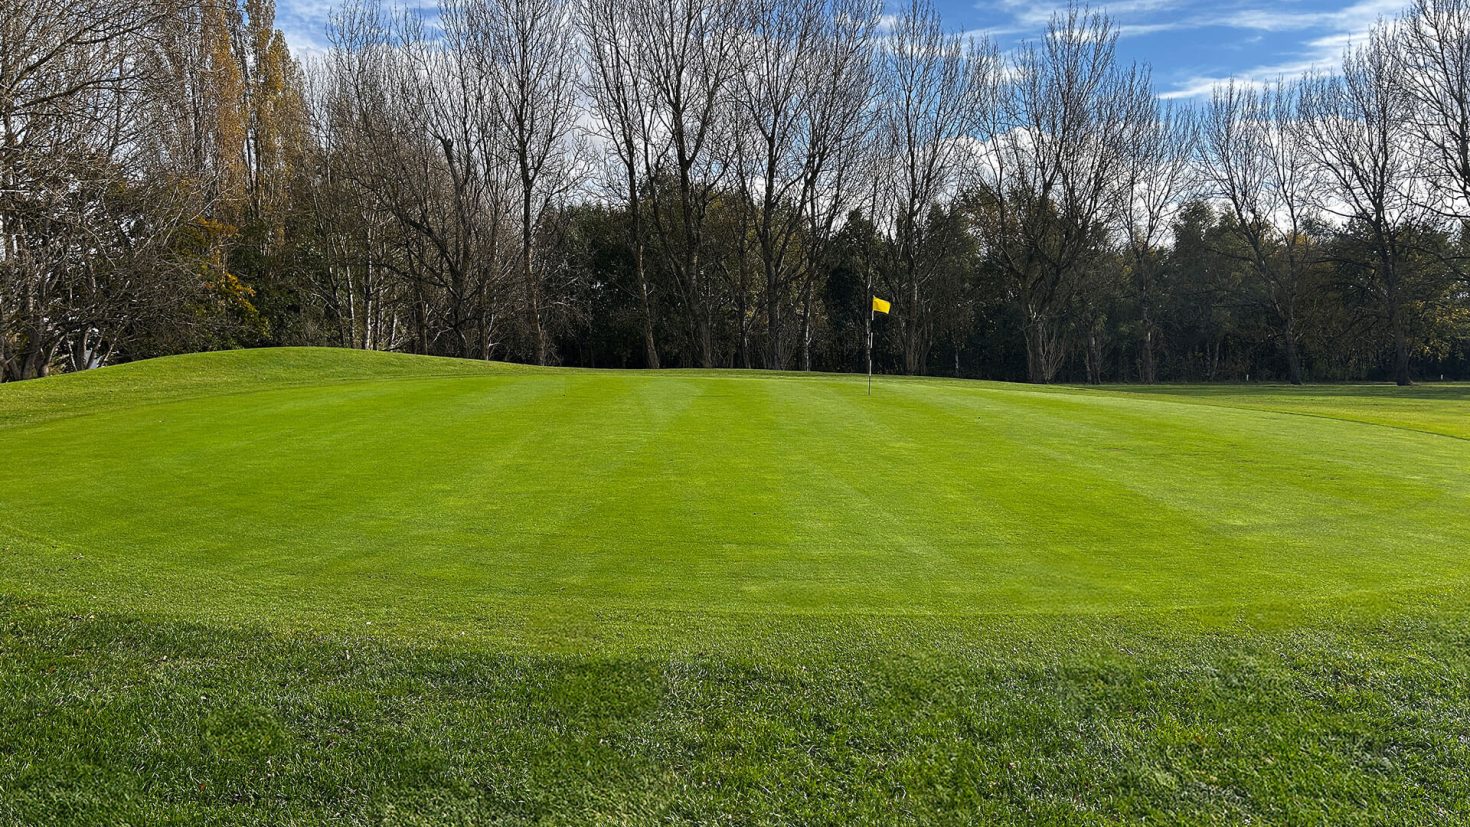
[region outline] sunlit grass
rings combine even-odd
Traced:
[[[1044,388],[946,380],[880,378],[871,398],[861,377],[733,372],[567,371],[340,351],[280,350],[178,357],[0,388],[0,720],[14,736],[0,751],[0,819],[302,821],[531,819],[848,821],[855,818],[1124,820],[1147,814],[1206,820],[1465,814],[1467,660],[1463,589],[1470,571],[1469,388]]]

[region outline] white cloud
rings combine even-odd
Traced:
[[[1362,0],[1341,10],[1306,13],[1282,13],[1248,10],[1240,10],[1221,15],[1208,25],[1221,26],[1270,32],[1299,31],[1312,33],[1300,44],[1297,53],[1285,59],[1250,67],[1225,75],[1201,75],[1185,79],[1174,88],[1161,94],[1160,98],[1173,99],[1205,96],[1217,85],[1233,79],[1241,83],[1262,85],[1308,73],[1336,71],[1343,54],[1350,45],[1364,41],[1371,30],[1380,20],[1398,14],[1404,7],[1404,0]]]
[[[1120,35],[1142,34],[1178,27],[1177,22],[1158,18],[1170,12],[1178,14],[1186,4],[1185,0],[1102,0],[1087,5],[1089,10],[1107,14],[1118,26]],[[1041,33],[1056,14],[1067,11],[1066,1],[1037,3],[1026,0],[996,0],[991,3],[982,3],[977,6],[979,10],[1004,17],[1004,22],[977,30],[994,37],[1004,37],[1018,35],[1035,35]],[[1147,18],[1136,22],[1131,19],[1139,17]]]
[[[1090,4],[1091,8],[1110,15],[1121,38],[1206,29],[1238,29],[1243,46],[1265,34],[1278,35],[1296,32],[1302,34],[1296,49],[1281,58],[1228,74],[1202,74],[1185,78],[1160,96],[1166,98],[1188,98],[1206,94],[1217,84],[1232,78],[1245,83],[1270,83],[1280,77],[1334,70],[1346,46],[1363,40],[1377,20],[1397,15],[1408,0],[1360,0],[1343,8],[1328,10],[1302,10],[1280,2],[1270,5],[1249,5],[1217,0],[1104,0]],[[1054,15],[1067,9],[1066,0],[981,0],[975,8],[988,16],[1001,18],[998,23],[973,32],[998,38],[1033,37],[1042,33]]]
[[[329,45],[328,30],[333,13],[341,6],[341,0],[278,0],[276,20],[276,27],[282,31],[294,55],[298,58],[326,53]],[[407,10],[425,13],[432,20],[436,13],[437,0],[383,0],[383,11],[389,15]]]

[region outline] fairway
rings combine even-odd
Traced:
[[[318,821],[338,807],[359,822],[385,821],[394,804],[439,818],[818,821],[873,817],[1124,820],[1150,814],[1210,820],[1387,814],[1398,807],[1465,816],[1465,589],[1470,576],[1470,388],[1067,388],[880,376],[870,397],[862,377],[741,372],[561,370],[306,348],[175,357],[0,388],[1,722],[19,741],[0,750],[0,815],[22,822],[47,816]],[[183,699],[233,693],[245,743],[215,745]],[[354,793],[303,792],[315,750],[339,748]],[[285,785],[264,800],[239,800],[185,772],[244,783]],[[122,759],[84,746],[100,730],[122,743]],[[141,704],[174,728],[136,722],[117,710]],[[853,756],[873,753],[872,784],[851,776]],[[968,715],[989,715],[995,730],[945,728]],[[502,704],[468,720],[454,700]],[[327,740],[309,709],[333,707]],[[32,754],[44,742],[71,744],[76,753]],[[375,661],[346,672],[341,650]],[[467,673],[491,683],[452,688]],[[237,674],[227,652],[255,665]]]
[[[1168,397],[931,380],[880,380],[875,397],[854,377],[708,373],[671,374],[481,369],[434,377],[436,361],[424,360],[423,375],[372,379],[373,356],[352,355],[362,377],[281,388],[231,383],[223,391],[34,424],[8,443],[0,489],[18,497],[5,508],[18,535],[86,555],[101,580],[181,615],[303,618],[350,609],[411,629],[430,621],[463,628],[488,612],[583,614],[602,608],[771,613],[973,614],[1285,606],[1358,593],[1437,585],[1470,572],[1463,550],[1470,547],[1470,442],[1416,428],[1179,402]],[[252,353],[228,358],[247,363],[280,357]]]

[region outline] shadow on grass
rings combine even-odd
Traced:
[[[405,644],[341,635],[292,635],[116,616],[69,615],[36,603],[0,602],[0,823],[411,823],[532,822],[850,823],[871,821],[1065,823],[1110,821],[1441,822],[1469,816],[1470,635],[1462,623],[1437,614],[1301,630],[1216,632],[1173,639],[1167,634],[1109,633],[1110,647],[1041,651],[1003,636],[886,652],[851,647],[836,635],[823,655],[537,655]]]

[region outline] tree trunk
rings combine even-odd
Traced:
[[[1048,384],[1054,380],[1056,372],[1060,365],[1055,351],[1057,346],[1048,320],[1037,315],[1033,312],[1028,312],[1028,319],[1024,329],[1027,349],[1027,366],[1028,382],[1035,384]]]
[[[42,310],[30,300],[23,298],[19,323],[14,326],[15,335],[12,341],[22,343],[4,367],[8,368],[9,378],[15,380],[25,380],[46,377],[52,356],[61,342],[54,340],[47,344],[46,323]]]
[[[548,362],[548,345],[545,331],[541,316],[541,301],[539,280],[533,268],[533,236],[531,192],[529,181],[523,180],[525,191],[522,204],[522,237],[521,262],[528,303],[528,312],[533,340],[535,364],[545,366]]]
[[[648,368],[655,369],[661,368],[654,332],[654,322],[647,274],[639,208],[636,174],[630,169],[628,174],[629,244],[633,253],[635,276],[638,284],[646,362]]]
[[[700,367],[706,369],[714,368],[712,332],[712,326],[705,307],[699,312],[696,327],[700,360]]]
[[[1089,330],[1087,340],[1087,364],[1089,384],[1098,385],[1102,384],[1103,356],[1102,342],[1095,327]]]
[[[765,272],[766,302],[767,351],[766,368],[772,370],[779,370],[784,367],[781,349],[781,328],[779,286],[776,271],[768,259],[764,265]]]
[[[812,334],[813,290],[812,279],[807,279],[804,285],[801,330],[801,369],[809,373],[812,369],[811,344]]]
[[[1141,365],[1141,382],[1150,385],[1157,383],[1157,366],[1154,348],[1154,333],[1152,324],[1146,321],[1144,334],[1142,342]]]
[[[921,374],[923,369],[919,325],[919,290],[916,278],[912,274],[915,268],[911,261],[909,265],[910,279],[909,301],[902,311],[903,356],[905,373],[911,375]]]
[[[1288,325],[1284,339],[1285,356],[1287,364],[1289,382],[1293,385],[1303,385],[1302,361],[1296,335],[1292,326]]]
[[[1044,384],[1045,380],[1042,367],[1044,359],[1038,326],[1035,321],[1028,320],[1024,333],[1027,355],[1027,381],[1034,384]]]
[[[27,340],[27,345],[19,352],[12,366],[13,378],[20,380],[26,380],[47,377],[50,360],[50,354],[49,349],[41,347],[36,338],[30,336]]]
[[[1405,387],[1412,385],[1412,380],[1410,374],[1410,358],[1411,352],[1409,338],[1401,321],[1396,318],[1394,326],[1394,344],[1395,350],[1394,371],[1395,381],[1398,386]]]
[[[657,370],[661,367],[654,333],[653,318],[648,286],[642,263],[642,252],[640,247],[638,251],[638,278],[640,286],[640,296],[642,315],[646,364],[648,368]]]

